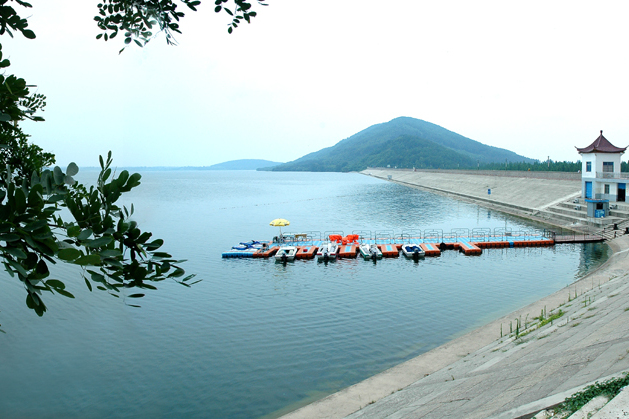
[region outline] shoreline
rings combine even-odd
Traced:
[[[514,318],[538,315],[542,309],[550,312],[565,304],[570,295],[581,295],[598,287],[614,278],[605,274],[621,266],[621,261],[627,259],[626,253],[629,249],[629,240],[622,237],[606,244],[613,250],[608,260],[582,278],[555,292],[508,314],[493,320],[442,345],[360,382],[282,416],[281,419],[300,419],[315,418],[338,419],[343,418],[411,385],[419,380],[454,364],[463,358],[501,339],[501,331],[507,331]],[[482,206],[508,213],[504,208],[498,208],[487,200],[475,196],[453,193],[455,199],[470,201]],[[520,217],[534,221],[540,221],[534,217],[523,214],[519,211],[515,211]],[[407,184],[408,187],[416,187],[422,189],[420,185]],[[549,196],[547,200],[552,203],[556,198]],[[438,191],[428,191],[434,193]]]
[[[607,261],[582,278],[551,294],[506,315],[502,316],[442,345],[360,382],[282,416],[281,419],[300,419],[315,418],[338,419],[343,418],[414,383],[419,380],[453,364],[464,357],[485,347],[501,339],[500,330],[509,331],[509,324],[514,318],[538,315],[541,310],[545,309],[549,312],[558,308],[567,302],[568,293],[581,295],[611,280],[605,273],[616,268],[620,263],[619,256],[629,252],[629,238],[623,246],[617,241],[607,243],[613,251]],[[594,277],[598,278],[594,284]]]

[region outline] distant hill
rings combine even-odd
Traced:
[[[281,165],[281,162],[274,162],[266,160],[256,159],[242,159],[238,160],[229,161],[213,165],[204,169],[209,170],[255,170],[263,168],[268,168],[274,166]]]
[[[399,117],[388,122],[374,125],[332,146],[309,154],[298,159],[266,170],[281,171],[359,171],[369,167],[381,167],[392,166],[403,167],[456,169],[473,168],[479,164],[510,161],[532,163],[536,161],[505,149],[485,145],[426,121],[408,117]]]

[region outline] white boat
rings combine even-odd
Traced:
[[[361,255],[365,260],[370,259],[382,259],[383,255],[379,247],[375,244],[359,244],[359,251]]]
[[[337,243],[333,242],[327,242],[322,244],[319,248],[317,252],[317,260],[320,262],[335,261],[337,258],[340,249]]]
[[[401,249],[404,255],[408,258],[416,260],[425,257],[425,252],[419,245],[415,244],[404,244]]]
[[[297,247],[293,246],[281,246],[277,252],[274,257],[275,257],[276,262],[290,262],[294,261],[297,251]]]

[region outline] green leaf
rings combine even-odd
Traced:
[[[89,254],[91,255],[86,255],[79,258],[74,261],[73,262],[73,263],[78,265],[85,266],[89,265],[96,266],[100,265],[101,261],[100,255],[96,254]]]
[[[21,188],[15,190],[15,196],[14,194],[15,204],[15,212],[19,214],[25,212],[26,208],[26,197],[22,189]]]
[[[97,239],[92,240],[86,243],[86,246],[92,248],[100,247],[105,246],[112,242],[113,238],[109,236],[105,236]]]
[[[10,266],[16,271],[23,276],[27,278],[28,274],[22,265],[13,261],[7,261]]]
[[[90,282],[89,283],[88,279],[84,277],[84,280],[87,286],[90,291],[91,293],[92,291],[92,286]]]
[[[72,162],[67,166],[66,171],[66,175],[71,176],[75,176],[79,171],[79,169],[77,165],[73,162]]]
[[[57,292],[60,294],[69,298],[75,298],[74,295],[64,290],[58,289],[56,289],[56,293]]]
[[[58,166],[55,166],[53,170],[53,173],[55,184],[60,185],[64,183],[65,176],[61,170]]]
[[[80,234],[81,230],[82,229],[78,226],[72,226],[67,229],[67,233],[69,237],[76,237]]]
[[[65,289],[65,285],[62,281],[53,279],[50,279],[45,282],[47,285],[57,290],[61,289],[61,290]]]
[[[22,34],[28,39],[35,39],[36,37],[35,33],[31,30],[26,29],[22,30]]]
[[[1,250],[5,253],[15,257],[19,259],[26,259],[27,255],[20,249],[12,247],[2,247]]]
[[[139,173],[135,173],[130,176],[126,186],[130,189],[140,185],[140,182],[141,176]]]
[[[29,231],[34,231],[39,229],[47,225],[47,220],[37,220],[27,224],[24,228],[24,230]]]
[[[169,278],[174,278],[182,276],[185,274],[185,270],[180,268],[176,268],[175,271],[168,275]]]
[[[6,233],[8,234],[4,234],[0,235],[0,241],[11,242],[15,241],[20,239],[20,236],[16,234],[12,233]]]
[[[122,256],[122,254],[119,250],[115,249],[107,249],[100,252],[99,253],[103,258],[116,257]]]
[[[131,294],[133,295],[129,295],[126,297],[131,298],[140,298],[145,296],[145,294]]]
[[[91,229],[86,229],[82,231],[81,232],[77,237],[78,240],[85,240],[89,238],[93,233]]]
[[[63,249],[58,252],[58,255],[59,259],[66,261],[72,261],[80,257],[82,253],[78,250],[73,248],[66,248],[68,249]]]
[[[147,250],[150,251],[152,251],[157,249],[163,245],[164,241],[161,239],[157,239],[149,243],[148,243],[145,245]],[[171,256],[166,256],[169,257]]]
[[[105,277],[101,274],[97,272],[90,270],[87,271],[91,274],[91,279],[96,282],[104,283],[105,281]]]

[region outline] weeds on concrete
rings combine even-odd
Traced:
[[[594,398],[603,395],[611,399],[617,395],[625,386],[629,385],[629,372],[622,377],[605,381],[601,383],[597,382],[587,387],[583,390],[567,398],[559,405],[554,410],[555,413],[565,412],[571,414],[579,410],[588,402]]]
[[[540,323],[538,324],[537,328],[540,328],[549,323],[553,324],[552,323],[553,321],[558,319],[564,315],[565,313],[561,309],[556,313],[551,315],[551,316],[544,319],[540,319]]]

